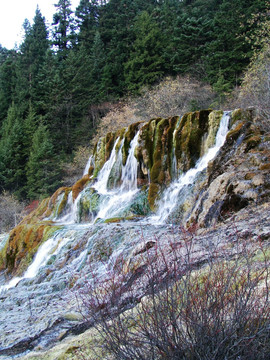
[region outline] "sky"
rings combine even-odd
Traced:
[[[15,47],[15,44],[20,45],[22,38],[24,32],[22,26],[25,19],[29,20],[32,25],[33,20],[37,6],[38,5],[40,10],[42,14],[46,19],[46,24],[50,25],[52,21],[53,15],[56,11],[54,4],[58,3],[58,0],[0,0],[0,44],[4,47],[11,49]],[[71,0],[72,10],[75,10],[81,0]]]

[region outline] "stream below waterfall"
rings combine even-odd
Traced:
[[[108,189],[108,183],[111,172],[116,162],[122,163],[121,152],[123,141],[116,152],[116,147],[119,141],[119,137],[115,142],[113,149],[109,158],[99,173],[96,181],[92,186],[103,199],[100,203],[100,208],[96,215],[90,223],[86,224],[81,224],[77,223],[78,204],[83,193],[82,191],[74,202],[72,200],[72,194],[70,193],[67,205],[68,211],[64,216],[54,220],[57,224],[62,226],[62,229],[56,231],[54,235],[41,245],[36,254],[32,263],[22,276],[13,278],[7,284],[0,286],[0,292],[4,291],[16,286],[22,280],[36,277],[41,268],[45,266],[51,259],[55,259],[61,251],[65,252],[69,245],[77,238],[83,237],[85,233],[91,229],[97,219],[106,219],[118,216],[131,203],[139,189],[137,186],[137,160],[135,156],[135,150],[138,143],[139,130],[130,144],[129,154],[125,165],[122,165],[121,174],[121,185],[113,189]],[[165,224],[166,220],[177,204],[180,191],[194,183],[196,176],[206,168],[208,163],[215,157],[224,143],[228,129],[230,116],[230,112],[225,112],[221,119],[214,146],[210,148],[202,158],[198,160],[195,167],[182,174],[176,179],[171,184],[164,192],[158,204],[157,213],[141,221],[141,223],[149,223],[159,225]],[[85,250],[74,261],[77,267],[82,263],[86,255]]]
[[[5,281],[3,275],[0,279],[0,322],[2,329],[0,348],[0,360],[2,354],[11,354],[11,356],[22,353],[21,348],[36,347],[45,348],[51,345],[61,333],[74,326],[74,320],[69,319],[73,317],[80,319],[77,301],[71,293],[74,286],[81,288],[94,276],[106,281],[116,266],[122,262],[131,263],[134,256],[139,253],[148,241],[152,244],[160,240],[164,241],[169,236],[178,238],[181,229],[166,223],[169,217],[175,210],[180,194],[188,187],[194,183],[199,175],[215,157],[225,141],[231,113],[227,112],[221,118],[214,146],[210,147],[190,170],[177,176],[176,161],[172,160],[173,171],[175,178],[163,192],[157,204],[156,212],[129,220],[127,215],[130,208],[140,195],[142,190],[138,185],[138,164],[136,153],[140,137],[140,128],[135,134],[129,145],[129,150],[124,166],[122,162],[122,149],[124,145],[124,138],[117,138],[107,160],[99,172],[95,180],[84,188],[74,200],[72,190],[68,195],[64,210],[58,215],[53,214],[44,220],[52,223],[56,230],[49,238],[40,245],[31,263],[23,273]],[[81,205],[88,200],[89,210],[88,221],[81,221]],[[0,236],[0,248],[5,246],[9,236]],[[88,172],[92,158],[90,157],[84,171],[85,176]],[[115,182],[111,181],[113,172],[117,172],[119,179]],[[106,223],[106,219],[118,218],[117,222]],[[59,207],[64,195],[60,195],[58,202],[55,206]],[[93,211],[91,204],[94,200],[98,202]],[[137,290],[143,293],[143,289]],[[12,358],[6,355],[6,359]]]

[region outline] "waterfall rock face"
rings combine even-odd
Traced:
[[[270,188],[270,136],[258,128],[252,110],[246,111],[239,109],[226,113],[220,111],[204,110],[164,119],[160,118],[133,124],[114,133],[110,133],[99,140],[81,178],[70,188],[65,187],[58,189],[50,199],[43,200],[39,207],[30,214],[7,236],[0,237],[0,320],[3,330],[0,336],[0,358],[8,359],[15,355],[35,349],[51,346],[65,334],[75,332],[76,325],[84,329],[72,292],[75,288],[82,288],[94,272],[103,282],[120,262],[135,273],[141,265],[138,256],[157,242],[162,242],[174,227],[174,236],[181,235],[180,227],[190,227],[195,225],[203,231],[215,224],[221,228],[233,215],[245,218],[244,211],[250,212],[255,206],[262,211],[261,217],[267,222]],[[138,298],[144,294],[144,283],[137,288]],[[269,237],[268,228],[264,225],[263,238]]]

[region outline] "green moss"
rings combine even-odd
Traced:
[[[233,126],[236,122],[244,120],[243,119],[243,110],[241,109],[238,109],[234,110],[231,114],[231,126]]]
[[[95,189],[91,188],[87,189],[86,189],[83,195],[80,200],[79,205],[79,220],[82,221],[88,221],[90,217],[95,216],[96,216],[97,213],[99,209],[100,196]]]
[[[111,218],[104,220],[104,223],[118,223],[122,221],[126,220],[126,218],[120,217],[113,217],[115,218]]]
[[[236,140],[239,136],[242,129],[244,125],[244,122],[241,122],[237,124],[233,129],[229,131],[226,137],[226,141],[227,141],[231,142]]]
[[[151,182],[156,183],[160,182],[158,180],[160,172],[161,172],[162,164],[161,160],[159,160],[155,162],[151,170],[150,174]]]
[[[207,137],[202,147],[201,146],[201,151],[200,156],[202,156],[206,153],[209,148],[213,146],[215,142],[216,136],[220,123],[223,113],[223,111],[219,111],[213,111],[209,114],[208,119],[208,132]]]
[[[87,175],[85,175],[72,186],[72,194],[73,200],[75,200],[79,194],[83,189],[88,182],[89,184],[89,176]]]
[[[41,224],[38,223],[34,225],[30,224],[21,224],[14,228],[11,232],[8,240],[8,244],[6,248],[5,261],[5,266],[9,272],[18,275],[22,274],[27,268],[31,262],[36,252],[40,245],[50,237],[57,230],[61,228],[61,226],[53,226],[50,224],[45,223]]]
[[[156,208],[156,201],[158,200],[160,193],[160,186],[158,184],[154,183],[150,183],[148,194],[148,200],[150,208],[153,212]]]
[[[124,144],[122,150],[122,156],[123,166],[124,164],[125,166],[128,155],[131,141],[132,141],[136,134],[138,130],[141,123],[141,122],[130,124],[126,131],[124,135]]]
[[[3,246],[1,247],[0,252],[0,271],[5,269],[6,267],[6,254],[8,246],[8,235],[7,238]]]
[[[106,134],[105,141],[105,161],[107,161],[110,157],[111,152],[113,148],[115,139],[115,133],[112,133],[110,132]]]
[[[190,168],[193,167],[200,156],[201,152],[201,147],[203,140],[203,136],[207,133],[208,129],[208,118],[211,110],[203,110],[201,111],[197,111],[192,113],[188,113],[184,115],[176,131],[175,136],[175,153],[177,160],[178,168],[182,171],[186,171]]]
[[[106,141],[105,137],[104,137],[100,139],[97,144],[96,149],[93,154],[94,156],[94,161],[95,165],[94,166],[93,177],[95,178],[98,174],[98,173],[104,164],[105,162],[105,155]]]

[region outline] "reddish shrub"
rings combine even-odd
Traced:
[[[100,282],[97,276],[93,275],[92,280],[79,295],[81,297],[82,311],[88,321],[92,321],[103,339],[103,346],[113,358],[129,360],[170,359],[212,360],[217,359],[267,359],[270,352],[269,283],[269,263],[266,251],[260,241],[252,242],[236,240],[232,245],[224,241],[214,244],[205,239],[203,243],[198,241],[192,227],[189,231],[183,232],[183,237],[177,241],[158,244],[154,247],[144,246],[144,252],[138,251],[136,261],[126,261],[120,258],[115,263],[106,281]]]

